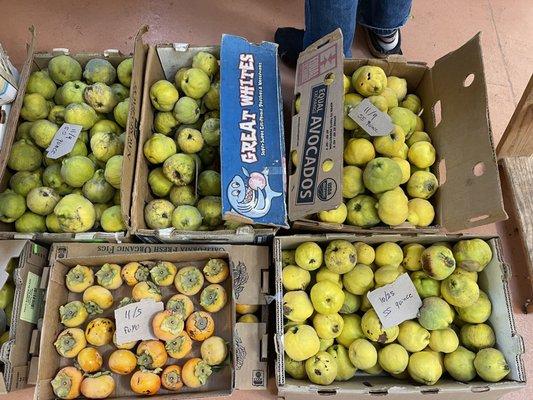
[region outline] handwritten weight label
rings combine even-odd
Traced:
[[[366,132],[371,136],[385,136],[390,134],[394,128],[393,124],[389,116],[374,106],[368,99],[364,99],[347,114]]]
[[[116,340],[119,345],[132,341],[143,340],[157,339],[152,332],[151,321],[154,315],[159,312],[164,310],[164,306],[162,302],[156,302],[152,299],[146,299],[139,302],[129,304],[114,311],[116,327]]]
[[[46,149],[47,153],[47,157],[53,159],[57,159],[65,155],[69,154],[72,150],[78,137],[82,130],[82,126],[73,124],[64,123],[57,131],[48,148]]]
[[[398,324],[404,321],[416,318],[418,314],[419,309],[422,305],[422,301],[415,288],[408,274],[405,273],[401,275],[392,283],[381,287],[368,293],[367,297],[374,309],[381,323],[385,329]]]

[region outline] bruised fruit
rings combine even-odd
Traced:
[[[363,175],[363,180],[366,188],[374,193],[382,193],[393,189],[399,186],[402,179],[402,171],[399,165],[394,160],[383,157],[378,157],[369,161],[364,170]]]
[[[374,287],[374,274],[371,268],[366,265],[362,264],[357,264],[352,270],[345,274],[344,274],[342,279],[344,288],[349,292],[355,295],[362,295]]]
[[[345,381],[351,379],[356,373],[357,369],[351,362],[348,354],[348,350],[344,346],[337,344],[328,347],[327,352],[335,359],[337,366],[337,373],[335,377],[335,381]]]
[[[305,361],[296,361],[292,359],[286,354],[284,356],[284,360],[285,372],[289,374],[292,378],[297,379],[306,379],[307,375],[305,368]]]
[[[105,318],[96,318],[89,322],[85,330],[85,335],[88,343],[95,346],[103,346],[112,342],[115,329],[115,325],[113,321],[109,319]]]
[[[441,296],[450,304],[457,307],[467,307],[472,305],[478,300],[480,291],[476,282],[464,275],[452,274],[441,282]]]
[[[373,309],[366,311],[361,320],[361,328],[365,336],[372,341],[384,344],[390,343],[396,340],[399,333],[399,327],[395,325],[385,329],[382,325],[375,311]]]
[[[305,364],[307,376],[312,383],[323,385],[329,385],[337,378],[338,368],[336,359],[330,353],[323,351],[319,351],[318,353],[306,360]]]
[[[352,270],[356,264],[357,260],[357,253],[355,247],[350,242],[343,240],[332,240],[326,248],[324,255],[325,266],[331,271],[338,274],[344,274]]]
[[[67,328],[60,333],[54,343],[54,345],[58,353],[63,357],[68,358],[72,358],[76,357],[81,350],[86,347],[87,343],[83,330],[78,328]]]
[[[202,311],[196,311],[189,316],[186,321],[186,331],[191,339],[197,341],[202,341],[212,336],[214,332],[214,321],[212,317],[208,312]]]
[[[344,325],[344,321],[342,317],[337,313],[327,315],[316,313],[313,318],[313,326],[319,338],[324,339],[332,339],[338,337],[341,333],[343,329]]]
[[[317,282],[310,290],[310,298],[314,309],[318,312],[326,315],[336,313],[341,309],[344,301],[344,293],[338,285],[329,281]]]
[[[298,266],[306,270],[311,271],[319,268],[322,264],[323,258],[323,254],[322,250],[319,245],[313,242],[304,242],[297,247],[295,253],[295,261]]]
[[[309,298],[307,293],[302,290],[297,290],[295,291],[290,291],[284,294],[283,299],[283,308],[284,316],[291,321],[298,322],[303,322],[312,315],[314,311],[312,302]]]
[[[478,351],[481,349],[488,348],[494,346],[496,341],[494,331],[489,325],[483,323],[481,324],[467,324],[461,327],[460,336],[461,344],[467,348],[473,351]]]
[[[130,386],[133,392],[139,394],[148,395],[152,395],[156,394],[159,390],[161,386],[161,378],[155,373],[151,371],[147,370],[140,370],[135,372],[132,376],[130,380]]]
[[[453,254],[459,267],[466,269],[468,271],[472,271],[481,272],[492,259],[492,251],[488,243],[481,239],[477,239],[466,240],[462,240],[456,243],[453,248]]]
[[[485,292],[479,290],[479,297],[474,303],[469,306],[463,307],[456,307],[456,311],[460,319],[468,323],[475,324],[479,324],[487,321],[491,314],[492,310],[492,306],[491,302]]]
[[[150,229],[162,229],[169,228],[172,224],[172,216],[175,209],[174,205],[167,200],[161,199],[154,199],[148,203],[144,209],[144,216],[146,224]]]
[[[421,258],[422,269],[428,276],[437,280],[443,280],[452,274],[456,267],[456,263],[452,252],[448,247],[441,245],[435,244],[422,251]]]

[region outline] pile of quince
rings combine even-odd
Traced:
[[[315,384],[328,385],[335,381],[347,381],[359,371],[376,376],[385,372],[398,379],[410,378],[422,384],[434,385],[446,371],[453,379],[463,382],[471,381],[478,377],[489,382],[498,382],[508,374],[509,368],[503,354],[495,348],[496,336],[488,322],[492,309],[490,298],[477,286],[478,275],[492,259],[492,250],[486,242],[479,238],[452,243],[438,242],[426,247],[417,243],[406,244],[402,247],[393,242],[386,242],[374,247],[362,242],[351,243],[344,240],[332,240],[324,249],[314,242],[304,242],[294,250],[284,250],[282,280],[285,291],[283,302],[285,325],[284,343],[286,372],[295,379],[308,379]],[[418,318],[384,329],[367,296],[368,291],[394,282],[402,273],[408,273],[423,302],[418,314]]]
[[[201,270],[196,266],[179,266],[167,261],[145,262],[131,262],[123,266],[107,263],[94,272],[92,267],[77,265],[70,269],[65,278],[68,291],[82,295],[80,300],[72,300],[59,308],[59,320],[67,328],[60,332],[54,344],[59,355],[77,362],[72,366],[67,366],[58,371],[51,383],[55,395],[62,399],[73,399],[82,395],[88,398],[105,398],[111,396],[115,389],[117,376],[130,375],[130,387],[135,394],[150,395],[156,394],[162,388],[172,391],[179,391],[182,387],[197,388],[205,385],[215,366],[223,364],[228,354],[226,340],[215,335],[215,322],[212,316],[227,305],[227,293],[222,285],[229,275],[229,266],[224,259],[210,259]],[[152,331],[157,340],[148,340],[117,343],[113,309],[142,300],[165,301],[165,310],[155,314],[151,320]],[[124,283],[131,288],[131,298],[125,297],[117,303],[113,290],[124,294]],[[104,367],[103,354],[109,354],[107,364],[108,370]],[[195,310],[195,304],[199,304],[203,310]],[[201,357],[193,357],[192,352],[199,353]]]
[[[219,147],[220,141],[220,114],[219,110],[220,90],[219,62],[215,56],[206,52],[199,52],[193,56],[192,67],[179,69],[175,74],[174,82],[159,80],[150,87],[150,99],[155,112],[152,136],[143,144],[144,156],[152,168],[148,176],[148,184],[155,199],[149,202],[144,209],[145,222],[150,229],[172,228],[182,231],[213,230],[222,224],[221,188]]]
[[[89,60],[83,69],[78,61],[68,55],[60,55],[51,59],[46,70],[34,71],[29,77],[20,114],[21,118],[8,162],[10,177],[9,188],[0,194],[0,222],[13,223],[16,231],[29,233],[44,232],[82,232],[101,229],[107,232],[125,231],[120,204],[120,191],[124,144],[124,135],[129,109],[129,91],[133,62],[131,58],[124,59],[116,69],[108,60],[96,58]],[[70,153],[57,159],[47,158],[47,151],[62,123],[80,125],[82,130]]]
[[[394,76],[387,76],[381,67],[374,66],[362,66],[356,70],[350,78],[344,75],[344,162],[342,188],[344,203],[335,209],[318,213],[317,217],[321,222],[342,223],[367,228],[383,223],[390,226],[397,226],[407,222],[413,226],[426,227],[432,224],[435,214],[434,208],[429,200],[435,193],[438,187],[438,180],[430,170],[436,160],[436,152],[430,137],[424,130],[424,122],[420,116],[423,111],[420,98],[415,94],[408,94],[407,80]],[[366,98],[392,121],[394,129],[391,134],[384,136],[369,136],[349,115],[353,108]]]

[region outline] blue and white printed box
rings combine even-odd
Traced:
[[[221,127],[222,203],[224,219],[240,221],[256,224],[283,227],[288,227],[286,201],[286,174],[281,89],[278,66],[277,45],[269,42],[254,44],[241,37],[230,35],[223,35],[221,49]]]

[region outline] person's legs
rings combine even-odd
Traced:
[[[306,0],[305,5],[305,17],[304,48],[308,46],[325,35],[333,31],[338,28],[342,30],[344,45],[344,53],[346,57],[351,57],[351,46],[354,39],[356,23],[356,17],[358,0]]]
[[[351,46],[354,38],[356,23],[356,16],[358,0],[305,0],[305,31],[290,27],[277,29],[274,40],[279,46],[279,53],[282,60],[291,66],[295,66],[299,53],[306,47],[322,37],[340,27],[343,33],[344,49],[344,53],[346,57],[351,57]]]
[[[358,11],[358,23],[365,28],[369,48],[373,55],[380,57],[385,57],[390,54],[401,54],[401,37],[399,29],[408,21],[412,0],[390,0],[384,1],[364,0],[360,0]]]

